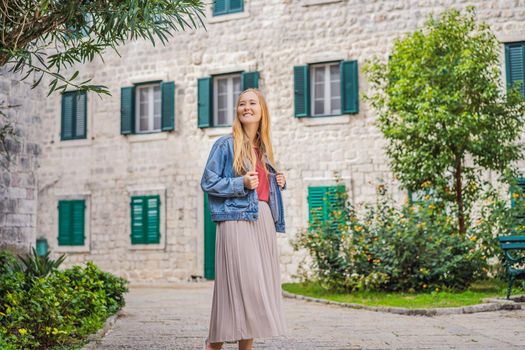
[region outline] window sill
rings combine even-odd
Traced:
[[[244,8],[240,9],[234,10],[227,11],[229,12],[219,13],[214,13],[213,16],[214,17],[222,16],[227,15],[240,13],[244,12]]]
[[[166,189],[166,187],[162,185],[131,185],[126,188],[130,196],[142,196],[157,195],[161,195],[161,197],[163,193]]]
[[[129,250],[139,250],[158,251],[164,251],[164,247],[161,243],[157,244],[133,244],[129,246]]]
[[[90,247],[86,245],[82,246],[58,246],[51,252],[62,253],[89,253],[90,251]]]
[[[299,119],[300,123],[301,123],[305,126],[333,125],[345,124],[349,124],[355,115],[338,115],[334,116],[320,116],[310,117],[294,118]]]
[[[92,145],[92,139],[88,138],[84,139],[78,139],[64,140],[60,140],[57,145],[60,148],[77,147],[88,146]]]
[[[302,6],[304,7],[318,5],[334,3],[340,2],[343,0],[303,0],[302,2]]]
[[[230,126],[226,126],[228,127],[214,127],[203,129],[205,133],[209,138],[213,138],[218,136],[222,136],[230,134],[232,131],[232,127]]]
[[[505,31],[505,33],[501,33],[499,32],[495,33],[497,39],[502,43],[507,44],[525,41],[525,30],[512,30],[510,31]]]
[[[250,17],[248,10],[245,5],[244,11],[219,15],[214,16],[210,9],[207,18],[207,23],[211,24],[241,19]]]
[[[149,133],[135,134],[126,135],[127,138],[129,142],[133,143],[138,142],[144,142],[153,141],[166,140],[168,137],[168,132],[153,132]]]

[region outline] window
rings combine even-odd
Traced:
[[[294,113],[295,117],[312,117],[338,115],[343,114],[358,113],[358,70],[357,61],[341,61],[339,62],[321,63],[294,67]]]
[[[151,85],[137,86],[136,89],[135,123],[136,127],[136,133],[160,131],[161,129],[161,99],[160,84],[155,84]]]
[[[340,66],[338,62],[330,64],[314,65],[310,66],[310,73],[312,77],[311,86],[312,95],[311,104],[312,116],[331,115],[341,114],[341,93]]]
[[[160,198],[159,194],[154,196],[135,196],[131,197],[131,240],[132,244],[156,244],[160,243]]]
[[[134,86],[121,88],[121,134],[135,134],[157,132],[174,130],[175,124],[174,116],[175,114],[175,84],[172,82],[154,82],[138,84]]]
[[[241,90],[241,74],[234,74],[236,75],[218,76],[213,79],[213,85],[214,97],[213,105],[217,106],[214,111],[213,118],[213,125],[218,126],[225,126],[232,125],[233,119],[236,112],[236,102]]]
[[[86,139],[87,102],[86,92],[70,91],[72,92],[66,92],[62,94],[61,119],[61,140]]]
[[[228,14],[232,13],[243,12],[244,6],[244,1],[242,0],[214,0],[213,3],[213,15],[216,16]]]
[[[246,89],[251,88],[258,88],[259,72],[242,72],[238,73],[218,75],[198,79],[198,126],[201,128],[214,127],[231,126],[236,114],[236,104],[239,94]]]
[[[58,206],[59,218],[58,222],[59,222],[58,242],[59,246],[69,245],[80,246],[84,245],[85,204],[85,200],[60,200]]]
[[[507,86],[509,88],[514,85],[520,85],[520,90],[523,97],[525,98],[525,42],[520,42],[516,43],[505,44],[506,73]]]
[[[308,196],[309,218],[310,225],[317,223],[323,223],[328,220],[332,221],[331,224],[332,229],[336,230],[339,224],[343,223],[344,219],[334,213],[343,210],[345,204],[340,194],[346,190],[344,185],[339,185],[335,186],[318,186],[308,187]]]

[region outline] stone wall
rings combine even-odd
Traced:
[[[197,124],[197,79],[214,74],[256,70],[260,72],[260,88],[266,97],[270,108],[273,140],[276,157],[288,180],[288,190],[284,192],[287,234],[278,237],[283,280],[290,281],[302,256],[293,252],[288,240],[308,224],[307,186],[334,184],[333,172],[338,171],[346,184],[353,202],[357,204],[373,200],[377,183],[387,183],[399,198],[403,197],[390,172],[383,149],[385,143],[374,124],[374,115],[361,97],[359,114],[319,118],[293,118],[293,66],[334,60],[357,59],[361,68],[365,60],[375,55],[385,58],[395,38],[422,25],[428,15],[452,7],[476,6],[479,19],[488,22],[501,41],[524,40],[525,1],[356,1],[330,1],[324,0],[270,1],[245,1],[245,12],[208,19],[206,28],[176,33],[166,46],[153,47],[146,41],[134,41],[119,49],[120,55],[107,51],[103,62],[99,60],[81,67],[81,78],[93,78],[94,83],[108,85],[112,97],[88,95],[87,140],[60,141],[60,96],[56,94],[46,99],[40,112],[43,122],[40,129],[43,149],[39,170],[38,230],[47,235],[53,253],[65,252],[69,254],[68,264],[92,260],[103,268],[136,281],[173,281],[203,274],[203,194],[199,186],[200,177],[211,146],[218,136],[229,133],[229,128],[198,129]],[[120,134],[120,89],[137,81],[172,80],[176,85],[176,130],[168,133],[124,136]],[[163,212],[161,244],[147,247],[132,246],[129,237],[129,197],[134,193],[160,194]],[[57,200],[80,197],[87,199],[86,246],[74,249],[57,246]],[[360,94],[366,93],[368,85],[361,72],[359,78]]]
[[[37,233],[36,229],[37,215],[37,197],[36,170],[38,166],[38,157],[41,152],[37,132],[42,122],[39,107],[39,103],[42,99],[40,90],[31,90],[29,81],[20,82],[19,77],[9,74],[5,69],[0,71],[0,106],[12,106],[8,108],[1,108],[5,115],[0,117],[2,124],[9,120],[15,129],[15,136],[6,140],[5,146],[0,145],[0,197],[0,250],[7,249],[16,253],[24,253],[29,251],[30,246],[35,245]]]

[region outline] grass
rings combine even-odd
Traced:
[[[498,280],[476,281],[468,290],[459,292],[451,291],[438,291],[413,293],[401,292],[363,291],[351,293],[335,293],[323,288],[317,283],[310,282],[306,283],[285,283],[281,286],[285,291],[296,294],[335,301],[342,302],[359,304],[369,306],[384,306],[410,308],[431,308],[458,307],[478,304],[482,303],[483,298],[495,297],[504,298],[506,295],[506,283]],[[511,296],[515,296],[524,293],[524,290],[519,288],[519,282],[517,286],[513,287]]]

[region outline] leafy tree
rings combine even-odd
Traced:
[[[505,90],[500,80],[501,74],[499,55],[501,47],[487,24],[476,22],[474,9],[470,6],[464,15],[455,9],[446,11],[435,19],[430,17],[424,27],[395,41],[387,63],[383,63],[377,58],[368,62],[365,68],[373,92],[367,97],[378,114],[377,124],[387,140],[387,153],[394,174],[408,191],[416,191],[426,187],[440,198],[452,203],[458,231],[465,234],[473,203],[480,194],[480,175],[487,170],[496,171],[501,181],[509,182],[517,173],[514,162],[522,158],[523,146],[519,141],[525,113],[525,104],[517,88]]]
[[[110,48],[118,52],[116,47],[130,40],[139,38],[148,39],[154,46],[157,40],[164,44],[174,31],[197,28],[199,24],[203,25],[204,7],[202,0],[117,0],[113,1],[93,0],[2,0],[0,4],[0,76],[4,73],[19,73],[21,81],[33,76],[33,88],[39,85],[45,76],[50,77],[48,92],[65,91],[69,86],[78,90],[109,94],[105,86],[91,84],[89,80],[78,81],[79,72],[70,70],[75,64],[90,62],[97,56],[102,57],[104,50]],[[0,100],[0,147],[1,163],[4,168],[9,162],[8,142],[16,142],[16,135],[11,122],[7,117],[5,110],[13,107]],[[65,72],[71,72],[67,77]]]
[[[51,75],[49,94],[55,90],[65,90],[69,85],[82,90],[89,90],[108,93],[103,87],[88,84],[89,81],[75,82],[79,71],[74,72],[68,78],[60,72],[78,63],[90,62],[97,56],[102,57],[103,50],[110,48],[116,50],[117,46],[124,43],[129,39],[143,38],[149,40],[155,45],[155,38],[164,44],[173,31],[195,28],[202,22],[203,12],[203,3],[199,0],[120,0],[114,1],[92,0],[65,0],[59,1],[41,0],[37,1],[11,0],[2,2],[0,9],[0,67],[9,65],[9,71],[25,73],[24,79],[33,73],[38,74],[33,86],[37,86],[45,75]]]

